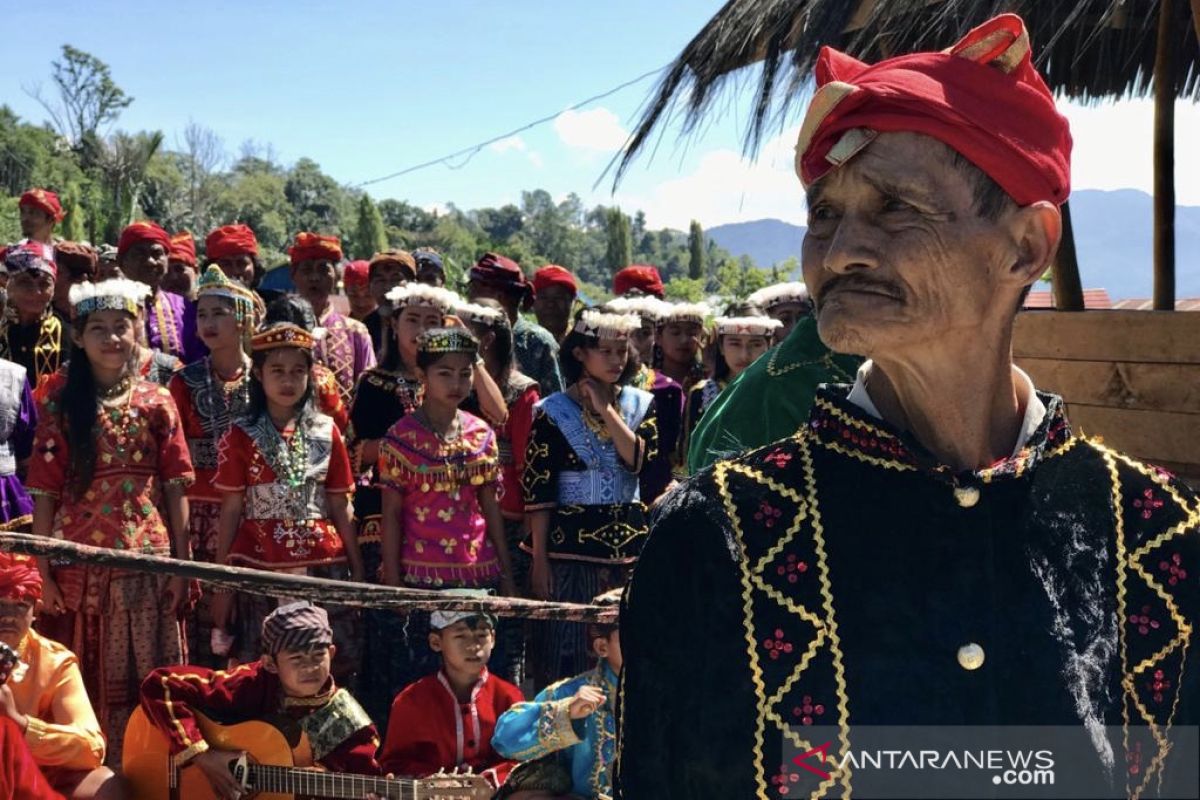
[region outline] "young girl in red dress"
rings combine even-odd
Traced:
[[[75,347],[64,387],[47,398],[41,410],[27,485],[35,500],[33,533],[85,544],[190,559],[186,489],[193,479],[193,470],[175,405],[166,389],[138,378],[136,367],[138,311],[146,295],[146,286],[123,279],[73,286],[70,296],[75,312],[72,336]],[[44,580],[41,630],[78,654],[87,689],[109,740],[109,763],[120,763],[124,726],[137,700],[139,680],[153,667],[183,662],[185,655],[179,620],[188,599],[187,581],[156,574],[78,565],[53,565],[43,558],[38,561]]]
[[[312,408],[313,339],[309,332],[288,322],[267,326],[252,338],[252,377],[249,409],[220,440],[214,487],[223,494],[216,557],[216,562],[337,579],[363,579],[362,559],[349,514],[353,480],[346,448],[332,418]],[[237,638],[233,656],[240,662],[251,661],[261,653],[259,634],[263,620],[278,603],[272,598],[241,594],[235,608],[228,593],[216,594],[213,603],[213,625]],[[355,614],[348,608],[331,609],[334,627],[349,653],[340,653],[334,672],[345,678],[357,668]],[[233,628],[231,612],[235,612],[237,626]]]

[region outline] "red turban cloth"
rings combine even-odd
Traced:
[[[56,223],[62,221],[65,215],[58,197],[56,193],[40,188],[34,188],[27,191],[20,197],[18,206],[31,206],[39,209],[51,217]]]
[[[258,244],[253,230],[246,225],[238,224],[232,224],[219,227],[208,234],[206,238],[205,249],[206,258],[213,261],[243,255],[249,255],[255,258],[258,254]]]
[[[183,262],[194,268],[197,263],[194,237],[190,232],[185,230],[173,235],[170,240],[169,260]]]
[[[43,583],[35,561],[32,557],[0,551],[0,599],[22,601],[33,603],[41,599]]]
[[[122,256],[136,245],[143,242],[158,243],[169,253],[172,246],[171,238],[165,230],[154,222],[142,220],[132,223],[122,230],[118,243],[118,257]]]
[[[485,253],[469,271],[468,280],[503,289],[508,292],[520,296],[520,308],[527,311],[534,297],[534,288],[527,280],[519,265],[515,261],[495,253]]]
[[[571,272],[563,267],[556,265],[547,265],[536,271],[532,282],[535,293],[551,286],[559,286],[569,290],[573,296],[578,293],[577,281]]]
[[[342,252],[339,238],[332,236],[325,236],[309,232],[302,232],[297,235],[293,245],[287,250],[293,266],[305,261],[316,260],[326,260],[338,262],[342,259]]]
[[[663,297],[664,287],[659,273],[656,267],[648,265],[631,265],[619,271],[614,277],[613,289],[615,295],[622,296],[632,291],[636,291],[646,295],[651,295],[659,298]]]
[[[1060,205],[1069,197],[1071,138],[1067,120],[1058,112],[1049,89],[1032,64],[1029,38],[1021,17],[1004,13],[976,28],[949,50],[905,55],[868,65],[828,47],[822,48],[815,70],[817,89],[803,122],[796,150],[796,169],[804,185],[809,185],[859,152],[881,132],[915,132],[938,139],[962,155],[998,183],[1021,206],[1044,200]]]
[[[343,273],[343,282],[346,287],[364,287],[368,285],[369,281],[369,270],[370,262],[363,260],[356,260],[350,262],[345,265]]]

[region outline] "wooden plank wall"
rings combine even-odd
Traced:
[[[1102,311],[1071,312],[1033,311],[1018,315],[1014,332],[1014,358],[1029,373],[1039,388],[1061,394],[1067,402],[1069,416],[1075,429],[1102,437],[1107,444],[1132,456],[1163,466],[1200,488],[1200,312]]]

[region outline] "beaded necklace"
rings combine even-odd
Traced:
[[[304,484],[308,466],[308,442],[303,419],[293,420],[291,437],[285,437],[265,411],[260,417],[257,424],[260,434],[259,441],[264,458],[275,473],[278,480],[294,490]]]
[[[221,385],[219,392],[214,381],[215,366],[213,366],[211,356],[205,356],[207,388],[214,402],[212,421],[212,427],[215,439],[219,439],[230,427],[234,408],[245,409],[249,404],[249,387],[250,359],[243,355],[241,369],[231,381],[220,380]]]

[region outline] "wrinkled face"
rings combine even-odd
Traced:
[[[408,277],[408,272],[401,264],[390,261],[384,261],[375,264],[370,268],[368,286],[369,292],[377,304],[383,304],[386,300],[387,293],[392,289],[405,283]]]
[[[137,342],[137,320],[127,312],[115,310],[102,310],[93,312],[86,317],[82,334],[72,333],[75,344],[82,348],[93,367],[111,371],[119,371],[129,364]]]
[[[48,274],[39,270],[29,270],[13,274],[10,278],[8,286],[8,304],[20,314],[31,317],[36,317],[42,314],[55,295],[55,279]]]
[[[220,268],[227,278],[241,282],[245,287],[253,287],[255,269],[253,257],[249,254],[239,254],[218,259],[213,262]]]
[[[730,379],[738,376],[770,347],[770,342],[766,336],[753,336],[737,334],[728,334],[721,337],[720,344],[720,350],[723,357],[730,370]]]
[[[566,330],[575,296],[568,288],[555,285],[546,287],[537,293],[533,306],[534,311],[539,323],[551,332],[560,333]]]
[[[305,395],[310,377],[311,364],[305,351],[292,347],[283,347],[268,351],[261,368],[255,368],[256,374],[263,387],[264,393],[269,401],[280,407],[290,408],[295,406]]]
[[[158,242],[139,242],[133,246],[120,257],[120,266],[123,273],[131,279],[147,284],[152,290],[157,291],[168,269],[168,250]]]
[[[31,205],[23,205],[19,207],[20,226],[23,237],[45,242],[49,242],[54,224],[53,217],[41,209]]]
[[[10,599],[0,599],[0,641],[15,649],[19,647],[20,643],[28,632],[34,620],[34,607],[32,603]]]
[[[676,363],[690,363],[695,361],[703,343],[703,329],[701,325],[693,322],[668,322],[662,327],[659,338],[659,342],[665,358]]]
[[[1002,224],[979,216],[970,177],[954,164],[952,150],[928,137],[909,133],[881,134],[864,152],[808,188],[808,227],[801,252],[805,282],[814,300],[821,339],[835,351],[876,357],[912,352],[934,343],[973,335],[987,316],[1015,311],[1020,291],[1002,281],[1016,257],[1016,244]]]
[[[196,279],[196,269],[185,262],[177,260],[169,260],[167,274],[163,277],[161,285],[164,290],[185,296],[190,297],[194,291]]]
[[[640,327],[631,333],[630,342],[640,362],[645,365],[651,365],[653,361],[653,353],[656,340],[656,327],[653,321],[648,319],[643,321]]]
[[[198,332],[205,345],[212,351],[241,347],[242,324],[237,321],[232,302],[228,299],[211,295],[202,295],[197,302],[196,311]]]
[[[451,625],[429,634],[429,645],[434,652],[441,654],[446,666],[458,672],[477,675],[482,673],[491,655],[495,642],[495,633],[492,624],[478,620],[473,628],[466,620],[461,620]]]
[[[455,353],[441,356],[438,360],[422,370],[418,370],[418,375],[424,387],[424,395],[427,401],[438,403],[447,406],[457,407],[471,392],[474,370],[474,357],[468,354]]]
[[[315,310],[320,311],[325,308],[336,284],[337,278],[336,264],[328,259],[313,259],[300,262],[293,267],[292,275],[298,294],[310,302]]]
[[[392,318],[392,325],[404,363],[408,365],[415,365],[417,350],[417,337],[428,330],[442,326],[444,322],[443,314],[439,309],[421,306],[406,306]]]
[[[782,327],[776,331],[775,337],[776,341],[782,341],[791,331],[800,319],[811,312],[811,305],[800,303],[782,303],[771,308],[768,315],[782,323]]]
[[[336,651],[336,646],[331,646],[302,650],[284,649],[275,656],[264,655],[262,661],[266,669],[277,674],[284,692],[291,697],[303,698],[317,696],[326,684],[330,676],[332,659]]]
[[[600,339],[595,347],[576,347],[573,352],[582,365],[584,375],[605,384],[617,384],[629,361],[629,341],[626,337],[619,339]]]

